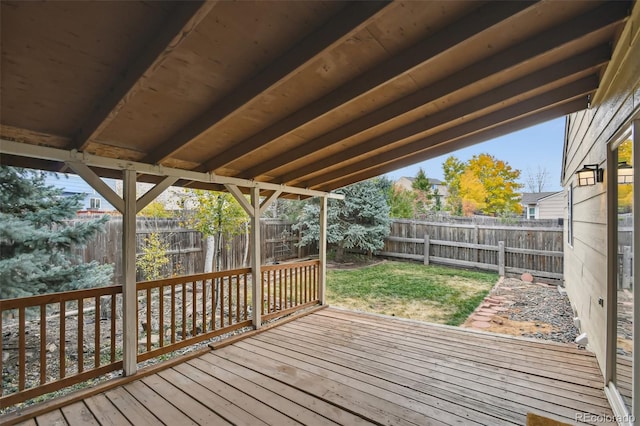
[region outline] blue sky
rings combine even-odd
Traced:
[[[417,174],[419,167],[423,168],[428,177],[443,179],[442,164],[450,154],[462,161],[467,161],[474,155],[486,153],[506,162],[512,167],[521,171],[521,183],[524,184],[529,170],[533,173],[537,171],[538,167],[545,168],[550,176],[545,187],[545,191],[558,191],[562,189],[560,182],[565,121],[564,117],[557,119],[516,132],[426,161],[385,174],[391,179],[395,180],[403,176],[413,177]]]

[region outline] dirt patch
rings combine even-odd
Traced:
[[[372,266],[388,262],[385,260],[380,260],[379,258],[375,258],[363,255],[351,254],[346,254],[342,262],[337,262],[334,260],[329,259],[327,262],[327,268],[330,269],[349,270],[354,269],[358,269],[366,267]]]

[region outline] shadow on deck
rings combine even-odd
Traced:
[[[438,424],[484,425],[526,424],[526,415],[530,412],[571,424],[604,423],[613,416],[602,389],[603,380],[593,354],[567,345],[541,342],[329,308],[276,327],[220,349],[206,353],[143,378],[49,411],[34,418],[6,418],[2,420],[34,425],[53,424],[87,425],[92,424],[245,424],[376,424],[415,425]]]

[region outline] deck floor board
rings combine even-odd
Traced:
[[[525,425],[528,411],[573,425],[588,412],[601,424],[613,415],[603,392],[603,381],[594,356],[573,346],[537,341],[329,308],[278,326],[102,393],[84,398],[32,418],[26,416],[16,419],[27,425],[152,424],[188,424],[351,425]]]

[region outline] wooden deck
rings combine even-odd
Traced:
[[[75,425],[226,424],[257,425],[316,424],[461,425],[482,424],[487,425],[526,424],[526,414],[531,412],[572,424],[580,424],[579,419],[590,418],[593,423],[604,424],[603,416],[613,416],[602,389],[602,377],[592,354],[565,345],[546,343],[329,308],[325,309],[121,386],[62,407],[23,422],[32,425],[70,424]]]

